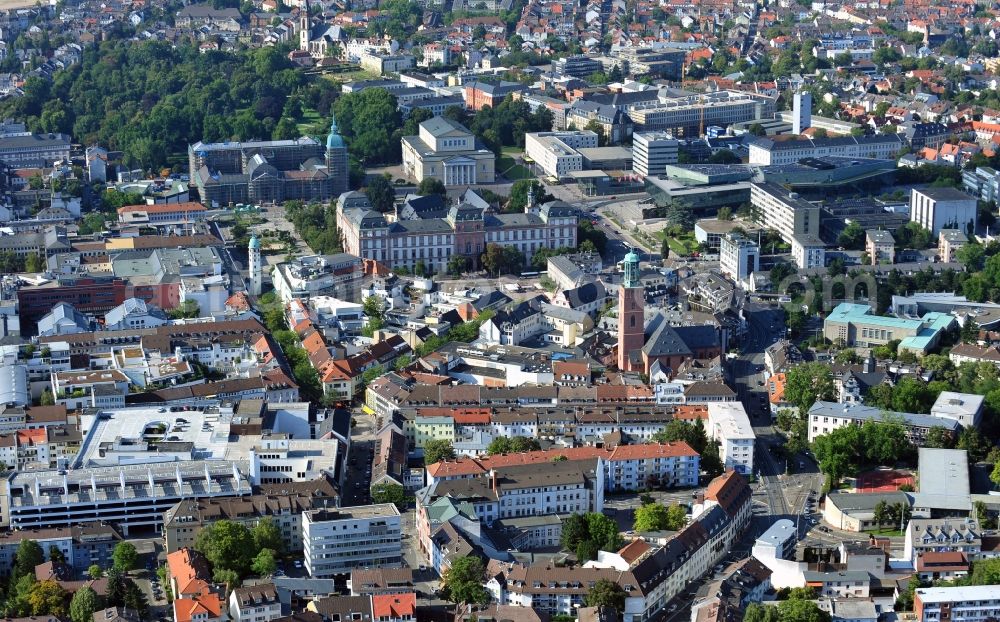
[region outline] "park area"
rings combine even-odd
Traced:
[[[523,156],[523,152],[519,149],[510,147],[504,147],[498,160],[496,169],[497,173],[509,180],[532,179],[535,177],[528,168],[516,162]]]

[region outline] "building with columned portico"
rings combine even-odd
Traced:
[[[405,136],[401,138],[404,170],[408,176],[418,182],[427,179],[439,179],[446,186],[464,186],[495,182],[495,154],[474,136],[472,132],[459,123],[444,117],[436,116],[420,124],[418,136]]]

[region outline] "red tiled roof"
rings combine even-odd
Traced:
[[[373,618],[378,619],[386,618],[393,619],[397,619],[407,617],[415,617],[415,612],[416,600],[415,593],[411,593],[396,594],[376,595],[372,596]]]

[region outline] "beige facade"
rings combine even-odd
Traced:
[[[468,129],[458,123],[442,117],[435,117],[420,124],[419,135],[402,137],[403,166],[407,175],[418,182],[427,179],[438,179],[448,186],[464,186],[483,183],[492,183],[495,179],[495,154],[478,141]]]
[[[957,251],[968,243],[968,238],[962,231],[955,229],[942,229],[939,234],[938,255],[941,262],[946,263],[957,262]]]
[[[868,230],[866,233],[866,252],[870,259],[871,265],[888,264],[893,264],[895,256],[895,240],[891,233],[887,231],[877,230]]]

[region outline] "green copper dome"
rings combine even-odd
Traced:
[[[249,244],[249,249],[254,250],[260,250],[261,246],[259,239],[254,234],[250,239]]]
[[[326,147],[328,150],[333,149],[345,149],[346,147],[342,137],[340,136],[335,117],[332,118],[330,132],[327,138]]]

